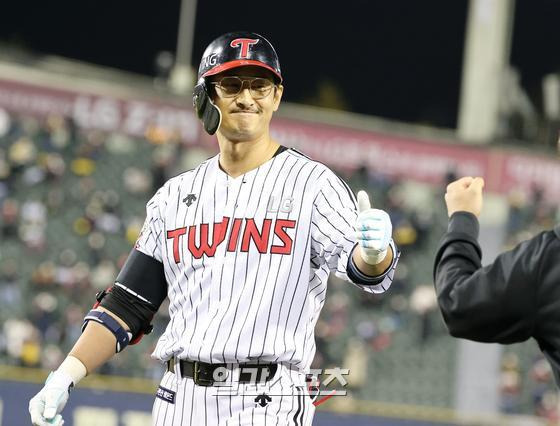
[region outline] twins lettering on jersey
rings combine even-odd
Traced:
[[[225,216],[221,222],[212,224],[204,223],[167,231],[167,239],[172,240],[174,260],[177,264],[181,262],[181,246],[185,245],[194,258],[200,259],[204,254],[208,257],[213,257],[218,247],[225,242],[225,237],[231,221],[231,230],[227,243],[227,251],[234,252],[240,243],[240,251],[248,253],[250,244],[254,245],[260,253],[264,253],[287,255],[292,254],[293,240],[286,231],[296,227],[296,221],[284,219],[265,219],[260,229],[253,218],[236,218],[232,220]],[[269,243],[271,235],[277,236],[282,244],[274,244],[269,247]],[[210,243],[209,232],[210,225],[213,227],[212,240]]]

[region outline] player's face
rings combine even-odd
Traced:
[[[283,90],[283,86],[274,84],[273,74],[261,67],[248,66],[236,68],[214,76],[211,81],[214,88],[214,102],[221,111],[222,115],[222,122],[218,131],[230,141],[243,141],[254,140],[264,136],[268,136],[269,126],[272,115],[278,108]],[[232,79],[228,77],[238,77]]]

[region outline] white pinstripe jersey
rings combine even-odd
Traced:
[[[281,149],[271,160],[237,178],[232,178],[219,168],[219,154],[209,159],[196,168],[171,179],[148,201],[146,222],[135,248],[163,263],[168,289],[170,321],[152,356],[163,361],[172,357],[216,363],[229,362],[286,362],[303,371],[309,368],[315,352],[314,328],[325,299],[327,280],[330,271],[347,280],[346,268],[349,256],[355,244],[353,228],[357,215],[356,200],[346,184],[323,164],[313,161],[292,149]],[[361,287],[366,291],[380,293],[389,288],[397,261],[381,284]]]

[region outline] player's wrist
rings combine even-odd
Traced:
[[[361,257],[364,262],[370,265],[377,265],[383,261],[386,257],[388,252],[388,247],[384,250],[380,251],[374,251],[370,250],[366,251],[361,246],[359,252]]]
[[[77,358],[69,354],[59,367],[53,374],[58,377],[61,383],[69,382],[67,384],[69,387],[71,384],[76,385],[87,375],[87,369],[83,363]]]

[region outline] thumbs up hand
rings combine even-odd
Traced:
[[[392,234],[392,224],[388,214],[383,210],[371,208],[369,197],[365,191],[359,191],[357,195],[358,205],[358,217],[355,226],[355,237],[360,249],[360,254],[365,263],[372,265],[376,265],[382,262],[386,257]]]

